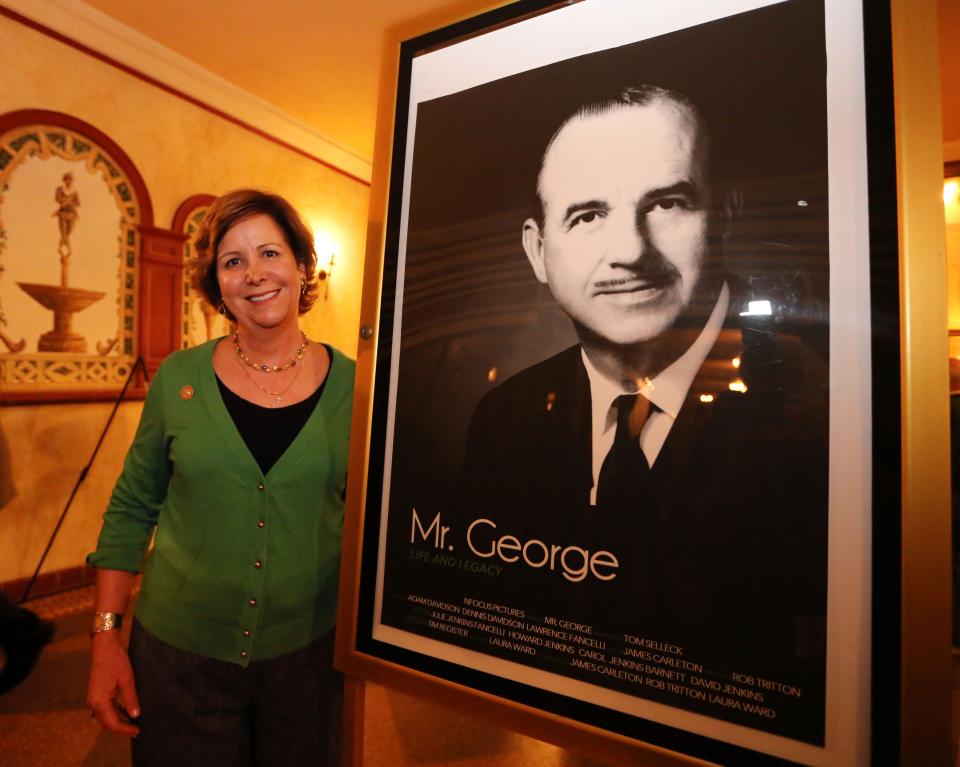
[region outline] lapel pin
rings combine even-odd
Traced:
[[[179,395],[182,400],[188,400],[192,398],[194,394],[194,390],[192,386],[188,385],[184,385],[179,391]]]

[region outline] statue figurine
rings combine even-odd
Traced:
[[[78,193],[73,187],[73,174],[67,171],[62,178],[63,184],[56,189],[55,198],[59,208],[51,215],[58,217],[60,236],[58,248],[61,265],[61,285],[67,287],[68,262],[71,254],[69,238],[79,216],[77,210],[80,204]]]

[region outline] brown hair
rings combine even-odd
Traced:
[[[191,265],[193,285],[213,307],[218,308],[222,305],[222,296],[217,278],[217,249],[229,229],[242,220],[260,214],[268,215],[282,230],[297,263],[304,268],[307,288],[300,294],[298,312],[301,316],[309,310],[317,298],[318,290],[315,275],[317,259],[311,230],[292,206],[281,196],[253,189],[239,189],[227,193],[215,199],[201,223],[194,240],[196,258]],[[232,321],[231,313],[226,309],[226,316]]]

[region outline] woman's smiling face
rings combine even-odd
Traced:
[[[297,320],[298,315],[301,281],[305,275],[304,267],[298,264],[281,227],[268,214],[256,214],[234,224],[223,237],[217,249],[217,278],[224,303],[241,328],[260,329],[278,327]]]

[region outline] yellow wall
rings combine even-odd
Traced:
[[[0,408],[0,426],[10,446],[9,476],[16,494],[11,502],[0,511],[0,582],[31,575],[65,505],[81,470],[86,464],[112,408],[112,403],[81,405],[56,405]],[[120,408],[92,470],[81,487],[43,568],[44,572],[82,564],[84,556],[93,548],[99,531],[101,515],[135,430],[140,411],[140,403],[126,403]]]
[[[944,197],[945,207],[947,259],[948,269],[947,284],[948,294],[948,325],[951,330],[960,330],[960,176],[946,180]],[[949,355],[960,360],[960,336],[950,336]]]
[[[327,301],[321,300],[302,322],[311,338],[327,341],[355,358],[369,188],[100,61],[0,15],[0,71],[6,74],[0,94],[0,113],[27,108],[58,110],[89,122],[112,138],[130,157],[143,176],[153,204],[155,225],[168,228],[179,202],[196,193],[218,194],[241,185],[265,188],[287,197],[312,225],[337,244],[336,264]],[[0,426],[10,447],[11,466],[0,466],[19,494],[0,511],[0,582],[30,575],[60,512],[109,415],[109,404],[6,407],[0,413]],[[95,543],[100,517],[139,417],[139,404],[123,405],[43,571],[78,565]]]

